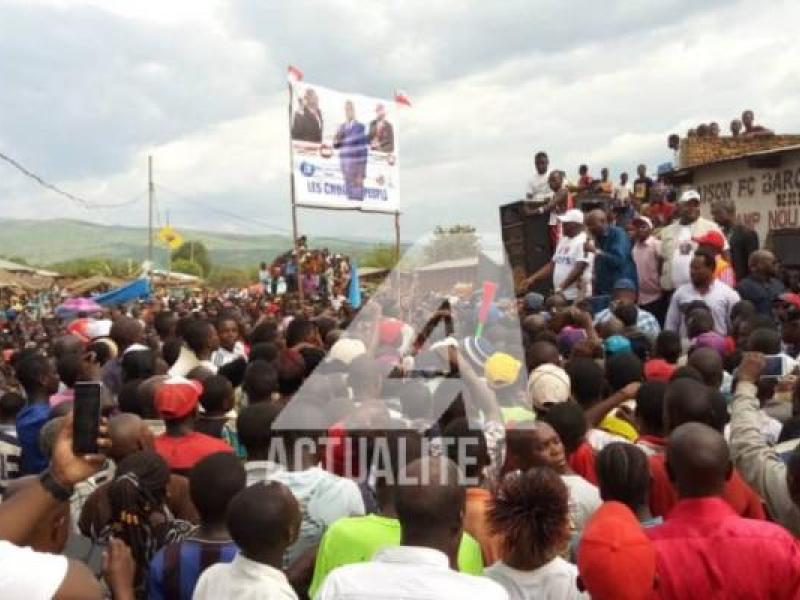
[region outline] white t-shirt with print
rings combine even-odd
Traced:
[[[675,253],[672,260],[672,270],[671,275],[675,289],[690,282],[690,266],[697,244],[692,241],[691,226],[679,226],[676,242]]]
[[[570,274],[577,263],[581,262],[588,263],[581,278],[563,291],[565,297],[569,300],[576,300],[579,290],[579,284],[586,286],[591,286],[591,262],[584,249],[587,239],[586,232],[582,232],[572,238],[562,235],[559,241],[552,259],[554,265],[553,272],[553,286],[560,289],[562,283]],[[587,287],[585,296],[591,295],[591,291]]]

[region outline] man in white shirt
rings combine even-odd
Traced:
[[[296,600],[297,596],[281,569],[282,558],[287,548],[297,537],[300,526],[300,507],[290,491],[283,485],[274,482],[269,484],[259,483],[248,487],[238,493],[230,502],[227,520],[227,529],[240,551],[230,564],[218,563],[207,568],[201,575],[194,592],[193,600],[218,600],[232,598],[239,600]]]
[[[465,489],[460,484],[460,471],[449,459],[425,457],[410,464],[404,472],[403,484],[397,487],[395,503],[401,526],[401,546],[381,550],[368,562],[343,566],[330,573],[316,595],[316,600],[389,600],[455,598],[489,600],[509,600],[504,589],[489,579],[459,573],[453,569],[463,529],[463,517],[465,509]]]
[[[698,245],[692,239],[702,236],[712,230],[722,233],[716,223],[700,216],[700,194],[695,190],[688,190],[679,197],[677,210],[679,214],[678,219],[663,229],[660,234],[661,242],[661,256],[664,262],[661,275],[661,288],[666,291],[672,291],[690,282],[690,265],[693,254]],[[724,249],[728,250],[728,245],[726,240]]]
[[[536,153],[534,160],[535,171],[532,178],[528,183],[526,196],[527,200],[537,202],[547,202],[552,198],[553,192],[549,184],[549,177],[550,173],[548,169],[549,161],[547,154],[543,150]]]
[[[583,229],[584,217],[583,212],[578,209],[572,209],[557,217],[563,230],[553,255],[552,260],[528,278],[526,282],[529,286],[546,277],[552,275],[553,284],[555,293],[562,293],[568,301],[574,301],[591,295],[592,264],[590,255],[586,253],[585,248],[587,236]]]
[[[699,300],[705,303],[711,312],[714,323],[714,330],[721,335],[727,335],[730,327],[730,314],[732,307],[740,301],[740,295],[729,286],[714,278],[716,259],[712,252],[702,248],[696,251],[690,263],[690,282],[679,287],[673,294],[667,314],[664,329],[679,333],[684,339],[687,335],[684,310],[690,302]]]

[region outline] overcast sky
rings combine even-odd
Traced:
[[[755,109],[757,121],[781,132],[800,132],[800,46],[797,42],[799,2],[634,1],[626,2],[504,0],[500,2],[457,0],[356,1],[182,0],[0,0],[0,150],[67,190],[100,204],[139,199],[122,208],[89,211],[44,190],[0,162],[0,199],[4,216],[27,218],[69,217],[108,223],[146,225],[146,155],[154,155],[160,221],[168,208],[173,225],[250,233],[289,232],[286,64],[298,65],[311,83],[388,98],[397,87],[410,93],[414,106],[401,112],[402,236],[410,242],[439,224],[471,223],[487,234],[497,231],[497,206],[522,197],[535,150],[546,149],[553,165],[574,176],[583,161],[595,175],[606,165],[614,177],[644,161],[651,171],[670,158],[666,137],[702,121],[717,120],[723,127],[744,108]],[[392,217],[300,210],[300,230],[310,235],[355,235],[393,239]]]

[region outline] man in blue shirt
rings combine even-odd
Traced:
[[[661,330],[657,319],[649,312],[637,306],[637,295],[636,286],[634,282],[628,279],[619,279],[614,283],[613,298],[610,306],[596,314],[594,318],[594,325],[597,326],[606,322],[615,316],[614,310],[624,305],[636,307],[636,321],[635,325],[636,329],[646,336],[650,343],[654,343]]]
[[[16,423],[17,434],[21,449],[20,475],[38,474],[47,467],[48,460],[42,453],[39,446],[39,432],[49,418],[50,413],[49,398],[58,391],[59,380],[55,368],[49,359],[38,353],[33,353],[22,356],[15,368],[16,376],[25,391],[27,402],[25,407],[17,414]]]
[[[636,268],[631,255],[631,242],[626,232],[620,227],[613,225],[609,225],[604,210],[596,209],[588,213],[585,223],[588,231],[594,239],[587,241],[585,249],[587,253],[595,253],[594,270],[595,279],[593,291],[596,296],[606,296],[612,293],[616,281],[620,279],[627,279],[636,282],[637,278]]]
[[[246,487],[246,475],[243,467],[235,455],[226,453],[216,453],[208,456],[194,466],[189,475],[190,496],[200,516],[200,525],[187,539],[167,545],[158,551],[150,562],[147,583],[149,600],[191,600],[200,575],[210,566],[217,563],[230,563],[239,551],[232,540],[226,526],[226,515],[229,503],[236,494]]]

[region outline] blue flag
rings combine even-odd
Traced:
[[[351,260],[351,270],[348,293],[348,303],[354,308],[360,308],[361,304],[361,293],[358,272],[358,266],[356,260]]]

